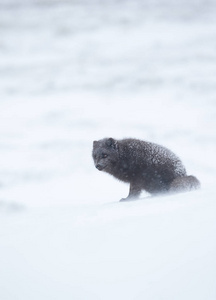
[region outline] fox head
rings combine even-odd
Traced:
[[[118,143],[115,139],[111,138],[107,138],[96,141],[93,142],[93,150],[92,155],[94,162],[96,168],[101,171],[103,170],[107,172],[109,172],[117,162],[118,160]]]

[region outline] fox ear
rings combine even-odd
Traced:
[[[108,138],[106,142],[106,145],[113,148],[114,149],[118,148],[117,147],[117,141],[112,138]]]

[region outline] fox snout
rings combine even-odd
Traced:
[[[103,170],[104,167],[100,164],[98,162],[95,166],[99,171]]]

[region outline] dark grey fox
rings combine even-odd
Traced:
[[[130,189],[128,197],[120,200],[130,200],[139,196],[142,190],[144,190],[153,195],[165,193],[171,193],[187,191],[200,188],[200,183],[196,177],[192,176],[187,176],[185,168],[179,158],[172,152],[166,148],[157,144],[136,139],[128,139],[116,140],[112,138],[106,138],[93,142],[93,150],[92,154],[95,166],[98,170],[107,172],[122,181],[130,183]]]

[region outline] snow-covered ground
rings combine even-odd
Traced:
[[[0,0],[0,300],[96,300],[144,300],[216,300],[216,198],[215,183],[216,175],[216,1],[169,0],[153,1],[108,1]],[[197,175],[202,184],[202,190],[173,196],[150,198],[144,192],[140,201],[122,203],[117,201],[128,194],[128,186],[95,169],[91,157],[92,141],[104,137],[135,137],[161,144],[173,150],[183,161],[189,174]]]

